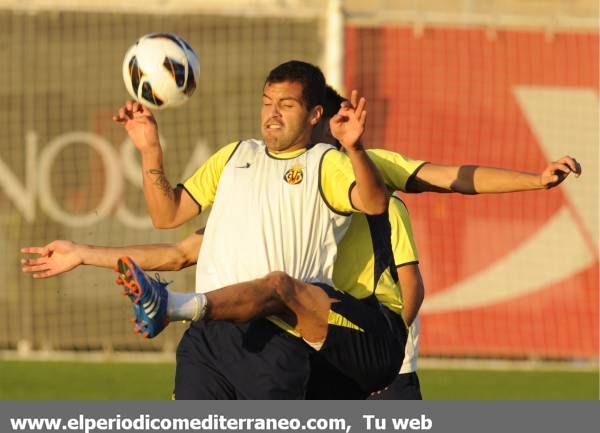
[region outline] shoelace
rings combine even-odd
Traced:
[[[166,287],[172,283],[173,283],[173,280],[169,281],[163,280],[158,272],[154,274],[154,278],[150,277],[147,278],[149,278],[154,282],[156,282],[162,285],[162,286]]]

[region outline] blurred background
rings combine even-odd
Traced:
[[[27,359],[50,353],[137,352],[172,355],[184,326],[172,326],[151,342],[132,334],[129,302],[120,296],[112,271],[81,267],[66,275],[41,281],[21,273],[19,248],[62,239],[109,246],[178,241],[203,224],[202,218],[176,230],[153,231],[144,204],[137,151],[110,116],[128,97],[120,74],[124,52],[139,36],[152,32],[174,32],[188,40],[200,56],[201,72],[196,93],[186,106],[157,114],[165,151],[166,173],[173,184],[184,180],[216,149],[239,138],[259,136],[260,93],[265,76],[273,66],[293,58],[320,64],[329,80],[341,93],[357,87],[370,101],[365,141],[369,147],[392,149],[413,158],[448,164],[481,164],[539,173],[552,160],[569,153],[585,168],[582,178],[571,178],[552,191],[471,197],[426,194],[404,197],[413,222],[427,294],[421,315],[420,353],[424,357],[598,362],[599,297],[598,236],[599,161],[598,2],[594,0],[305,0],[184,0],[132,2],[114,1],[0,0],[0,52],[6,63],[0,69],[0,246],[5,258],[0,265],[0,352]],[[194,268],[162,276],[177,290],[194,290]]]

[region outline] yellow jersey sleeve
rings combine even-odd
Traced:
[[[396,190],[405,191],[406,184],[410,177],[414,175],[420,167],[426,163],[425,161],[415,160],[410,159],[398,153],[382,149],[369,149],[367,151],[369,156],[380,172],[386,184]]]
[[[396,266],[400,266],[412,263],[418,263],[418,255],[416,245],[414,239],[411,222],[406,205],[396,196],[391,197],[389,207],[389,216],[391,227],[391,231],[392,249]]]
[[[346,214],[357,211],[353,206],[351,202],[350,195],[351,189],[355,182],[355,175],[349,157],[343,153],[334,149],[326,151],[322,159],[320,170],[320,186],[323,197],[329,206],[338,213]]]
[[[237,147],[240,142],[233,142],[221,148],[215,153],[188,179],[184,182],[183,186],[190,195],[203,209],[209,206],[213,203],[220,177],[227,162]]]

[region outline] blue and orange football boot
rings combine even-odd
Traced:
[[[152,278],[136,265],[134,261],[129,257],[121,257],[118,261],[115,270],[119,275],[116,280],[117,284],[124,287],[123,295],[127,295],[133,303],[133,307],[135,318],[134,332],[137,334],[141,333],[145,338],[152,338],[158,335],[168,324],[167,312],[168,292],[166,288],[168,283],[162,281],[158,278]]]

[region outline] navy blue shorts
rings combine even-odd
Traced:
[[[293,336],[264,318],[240,324],[223,321],[201,321],[193,323],[183,336],[177,351],[177,365],[175,385],[175,399],[291,399],[314,398],[365,398],[373,392],[383,389],[395,379],[403,359],[406,339],[406,329],[400,317],[378,303],[374,296],[359,300],[325,285],[318,285],[338,302],[332,302],[331,310],[343,319],[340,324],[329,324],[327,337],[321,350],[315,351],[301,339]],[[338,375],[328,375],[329,368]],[[341,391],[344,386],[349,389],[345,392]],[[334,390],[336,395],[328,396]],[[311,367],[316,373],[311,375]]]
[[[407,330],[400,316],[380,304],[374,295],[360,300],[325,285],[320,285],[330,297],[340,301],[332,303],[331,310],[345,318],[360,329],[330,323],[326,340],[321,350],[314,354],[311,361],[315,370],[327,364],[351,380],[357,389],[351,398],[365,398],[373,392],[386,388],[396,378],[404,357],[404,352],[407,336]],[[319,378],[324,384],[323,388],[314,380],[318,377],[312,376],[307,394],[308,398],[325,398],[319,395],[321,388],[330,389],[327,378]],[[345,398],[338,395],[336,398]]]
[[[399,374],[392,384],[384,390],[369,397],[370,400],[422,400],[419,378],[416,372]]]
[[[258,319],[251,322],[241,324],[224,321],[200,321],[192,323],[180,341],[176,356],[177,362],[174,397],[178,399],[303,399],[309,372],[309,356],[312,349],[301,339],[293,336],[265,319]]]

